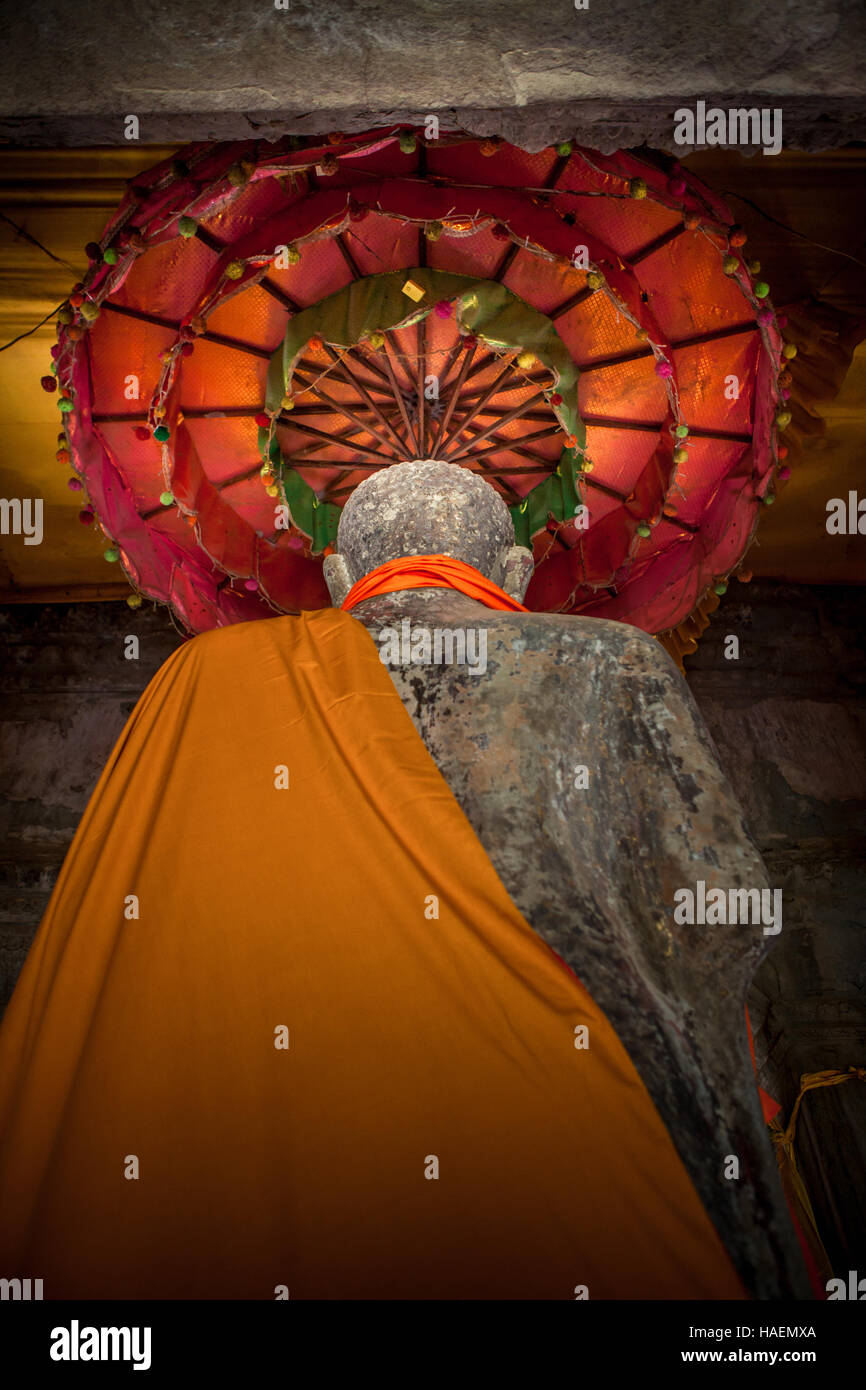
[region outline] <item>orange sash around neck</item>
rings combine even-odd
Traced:
[[[445,554],[405,556],[393,559],[377,567],[364,576],[353,585],[341,606],[343,610],[349,610],[364,600],[389,592],[425,588],[449,588],[461,592],[492,609],[520,612],[530,611],[470,564]]]

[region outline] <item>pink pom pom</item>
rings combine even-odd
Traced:
[[[790,477],[791,471],[789,466],[785,465],[778,470],[778,478],[784,481]]]
[[[774,320],[774,315],[772,310],[768,308],[764,308],[759,312],[757,320],[760,325],[765,326],[771,326]]]
[[[256,592],[259,586],[257,581],[253,578],[249,578],[244,582],[244,586],[247,591]]]
[[[782,389],[781,394],[782,398],[786,401],[790,399],[791,393],[789,389]]]
[[[81,480],[77,477],[73,476],[68,479],[68,488],[73,491],[81,491],[83,486]]]
[[[669,378],[673,376],[673,368],[671,363],[666,360],[656,361],[655,370],[658,375],[663,378]]]
[[[451,317],[452,313],[452,307],[449,301],[441,300],[434,305],[434,311],[437,316],[442,319],[447,319]]]
[[[59,344],[57,343],[51,346],[50,350],[50,354],[53,359],[57,359],[59,357],[61,349]]]
[[[686,181],[681,177],[670,178],[668,186],[670,193],[675,196],[682,196],[686,191]]]
[[[79,512],[78,517],[81,524],[86,525],[90,525],[94,519],[94,511],[89,507],[85,507]]]

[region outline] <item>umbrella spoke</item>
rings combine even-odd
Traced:
[[[439,457],[439,451],[447,435],[448,428],[454,411],[459,399],[461,391],[472,362],[477,346],[477,342],[470,347],[464,357],[457,380],[448,399],[448,403],[437,434],[431,457],[435,459]]]

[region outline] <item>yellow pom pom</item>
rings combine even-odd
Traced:
[[[225,275],[230,279],[236,280],[242,277],[246,268],[244,262],[240,260],[232,260],[225,268]]]
[[[281,401],[281,410],[286,411],[291,411],[294,407],[294,400],[292,396],[286,394]]]
[[[648,190],[644,180],[640,178],[634,178],[629,180],[628,189],[631,197],[637,199],[646,198]]]
[[[518,355],[517,362],[517,366],[524,370],[529,370],[535,365],[537,360],[535,354],[528,350],[524,350]]]
[[[98,317],[100,310],[98,305],[90,301],[84,301],[80,307],[79,312],[82,318],[88,322],[92,322]]]
[[[384,344],[384,335],[380,332],[372,332],[367,335],[367,342],[370,348],[377,350],[381,349]]]
[[[137,594],[132,594],[127,597],[126,602],[129,608],[134,610],[140,608],[142,605],[143,600],[141,595]]]
[[[782,349],[782,356],[787,359],[790,360],[796,357],[798,350],[796,345],[792,343],[786,343]]]
[[[589,271],[586,277],[586,287],[592,291],[600,289],[604,282],[603,276],[598,271]]]
[[[673,461],[677,464],[685,463],[688,459],[688,451],[682,447],[676,447],[673,452]]]
[[[266,489],[266,493],[269,497],[273,498],[279,496],[279,488],[275,485],[269,485]]]

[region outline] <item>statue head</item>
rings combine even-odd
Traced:
[[[472,565],[517,600],[521,602],[533,570],[532,552],[516,545],[513,525],[507,506],[489,482],[459,465],[438,460],[416,460],[386,467],[358,485],[345,504],[338,528],[337,551],[324,559],[324,574],[334,606],[340,607],[353,583],[390,559],[420,554],[446,554]]]

